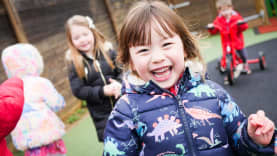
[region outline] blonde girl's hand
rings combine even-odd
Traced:
[[[255,143],[258,144],[265,146],[269,144],[271,142],[274,132],[275,126],[273,122],[268,118],[265,115],[264,111],[260,110],[255,114],[251,114],[248,118],[248,126],[247,128],[248,134]]]
[[[109,81],[112,86],[113,94],[113,96],[117,99],[121,94],[121,90],[122,86],[121,83],[120,83],[117,81],[111,78],[110,77]]]
[[[114,95],[113,86],[112,84],[108,84],[103,87],[103,91],[105,96],[113,96]]]

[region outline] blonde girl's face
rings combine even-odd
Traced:
[[[85,53],[90,51],[93,50],[94,46],[93,48],[94,42],[94,38],[93,34],[91,30],[84,26],[77,25],[73,25],[70,27],[71,33],[71,37],[73,45],[80,51]]]
[[[164,31],[160,25],[155,26],[157,27],[152,26],[151,31],[151,44],[149,45],[134,46],[129,49],[131,60],[131,64],[132,70],[137,72],[140,77],[145,81],[151,80],[158,84],[161,88],[165,88],[167,89],[174,85],[178,80],[182,72],[184,72],[185,62],[184,64],[184,59],[186,56],[181,38],[176,33],[171,37]],[[157,33],[157,30],[162,33],[163,34]]]

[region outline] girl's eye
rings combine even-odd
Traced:
[[[78,40],[80,38],[78,37],[74,37],[73,40]]]
[[[171,42],[167,42],[162,45],[163,47],[167,47],[172,44]]]
[[[137,53],[141,53],[146,52],[149,50],[147,49],[141,49],[137,51]]]

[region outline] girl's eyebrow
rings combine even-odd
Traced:
[[[170,40],[173,39],[174,36],[170,37],[172,36],[162,36],[162,39],[160,41]]]
[[[143,49],[149,47],[149,45],[136,45],[138,46],[134,46],[134,48],[139,49]]]

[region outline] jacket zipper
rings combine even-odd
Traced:
[[[181,119],[183,123],[185,131],[185,135],[188,140],[189,146],[189,151],[191,151],[192,156],[197,156],[196,151],[195,151],[193,142],[191,133],[189,129],[188,120],[185,114],[184,107],[181,100],[180,95],[181,94],[183,94],[184,91],[182,89],[181,93],[180,90],[178,90],[178,92],[176,96],[172,93],[169,91],[165,89],[161,89],[165,92],[166,92],[171,95],[177,100],[178,104],[178,111],[181,117]],[[159,87],[159,86],[154,83],[153,84],[155,85]]]
[[[191,151],[192,156],[196,156],[196,150],[195,152],[193,141],[191,137],[192,136],[190,131],[189,129],[188,120],[185,114],[184,107],[182,103],[181,98],[180,99],[179,95],[177,95],[176,98],[178,102],[178,106],[179,110],[178,111],[182,119],[182,120],[184,127],[185,132],[184,132],[187,139],[188,139],[189,147],[189,151]]]

